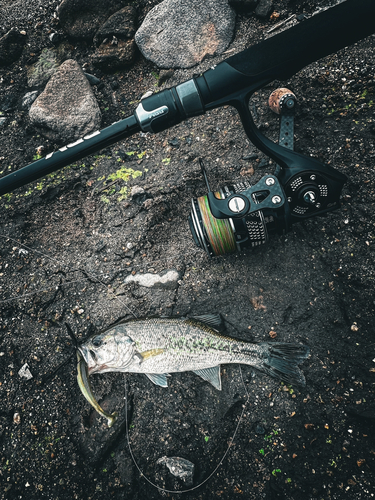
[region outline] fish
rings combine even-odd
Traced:
[[[267,342],[253,343],[223,335],[223,318],[215,313],[192,317],[156,317],[133,319],[116,324],[103,332],[92,336],[78,347],[79,358],[78,369],[78,383],[85,397],[96,410],[107,419],[109,424],[113,424],[114,414],[110,415],[103,411],[96,401],[89,384],[89,376],[96,373],[116,372],[131,373],[143,373],[157,386],[168,387],[168,377],[173,373],[191,371],[210,383],[218,390],[222,390],[221,373],[221,365],[234,363],[249,365],[288,384],[304,386],[306,382],[304,375],[298,366],[309,356],[310,350],[307,345],[278,342]]]

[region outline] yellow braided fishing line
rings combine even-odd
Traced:
[[[221,255],[236,252],[236,245],[233,231],[231,227],[228,219],[216,219],[212,214],[209,205],[207,196],[202,196],[197,199],[200,211],[202,216],[202,220],[207,237],[215,255]],[[221,198],[220,193],[215,192],[216,197]]]

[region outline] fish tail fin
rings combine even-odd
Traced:
[[[265,343],[261,344],[266,348],[266,353],[263,359],[261,370],[271,376],[292,385],[296,385],[305,386],[306,383],[304,375],[298,366],[301,363],[309,356],[310,351],[309,347],[301,344],[279,343]]]

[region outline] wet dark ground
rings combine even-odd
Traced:
[[[1,198],[0,261],[1,320],[0,327],[0,497],[9,499],[122,498],[204,498],[369,499],[375,495],[374,389],[375,379],[374,328],[374,186],[375,130],[373,106],[375,87],[373,36],[304,69],[288,82],[275,82],[254,96],[251,106],[261,130],[275,140],[278,135],[278,118],[266,107],[269,94],[282,84],[292,89],[298,97],[295,149],[330,164],[348,176],[340,211],[293,226],[291,233],[272,237],[267,247],[210,260],[192,241],[187,221],[191,198],[206,194],[197,158],[204,157],[212,188],[234,181],[247,171],[258,177],[275,167],[248,142],[236,112],[228,107],[193,119],[156,136],[140,134],[64,170],[58,176]],[[305,389],[288,387],[247,367],[225,366],[222,370],[223,391],[219,392],[191,373],[172,375],[168,390],[155,386],[143,375],[100,374],[92,379],[93,390],[104,408],[121,413],[118,422],[110,431],[81,395],[76,380],[76,357],[66,323],[80,341],[120,319],[136,316],[201,314],[206,312],[221,313],[228,322],[228,333],[252,341],[271,341],[270,332],[276,332],[275,340],[309,344],[312,356],[302,365],[307,381]],[[46,3],[37,20],[12,22],[27,30],[30,44],[19,61],[1,71],[0,102],[13,98],[13,108],[6,113],[8,123],[0,129],[0,169],[5,173],[30,163],[42,143],[46,153],[59,147],[38,136],[28,123],[27,114],[20,109],[20,100],[27,91],[26,69],[29,53],[38,53],[47,45],[55,3]],[[143,92],[155,88],[159,70],[139,56],[133,68],[113,75],[99,75],[104,85],[94,90],[103,114],[103,127],[132,113]],[[130,273],[160,272],[177,268],[181,277],[174,289],[150,289],[123,282]],[[265,34],[273,25],[249,15],[238,16],[235,39],[231,47],[238,51]],[[123,166],[143,174],[129,181],[127,187],[142,186],[148,202],[138,198],[118,200],[123,183],[119,181],[112,190],[104,188],[103,179]],[[173,477],[157,460],[165,456],[186,458],[196,465],[192,487]],[[287,14],[313,11],[328,2],[275,2],[275,10]],[[92,46],[75,41],[71,54],[80,64],[89,61]],[[190,78],[198,69],[178,70],[165,86],[171,86]],[[162,492],[148,482],[169,490],[193,488],[209,478],[203,485],[184,495]],[[125,389],[128,397],[129,438],[135,465],[126,440]],[[33,379],[22,379],[17,372],[27,362]],[[225,454],[242,413],[242,418],[230,450]],[[224,57],[202,62],[201,71]],[[139,5],[141,17],[153,4]],[[113,91],[112,81],[116,79],[120,87]]]

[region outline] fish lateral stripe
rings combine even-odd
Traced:
[[[163,353],[164,351],[164,349],[160,349],[153,349],[146,351],[140,353],[140,354],[144,361],[145,360],[151,358],[151,357],[159,355]]]

